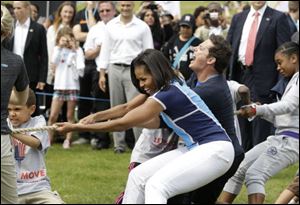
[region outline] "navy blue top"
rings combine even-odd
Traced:
[[[1,134],[9,134],[11,131],[8,126],[7,122],[8,112],[8,105],[12,89],[15,85],[16,90],[20,92],[20,91],[24,91],[29,83],[29,81],[26,70],[25,66],[21,57],[2,47],[2,44],[1,47]]]
[[[226,131],[232,141],[235,151],[235,155],[237,156],[240,154],[245,153],[243,149],[240,145],[236,136],[235,127],[234,125],[233,102],[229,88],[226,80],[224,75],[220,74],[213,77],[204,82],[199,83],[195,75],[193,74],[190,79],[187,83],[192,89],[194,91],[199,95],[210,109],[215,116]]]
[[[224,129],[201,98],[185,84],[181,85],[177,82],[173,82],[168,88],[162,89],[150,97],[158,102],[163,106],[164,110],[161,114],[162,118],[169,127],[173,129],[175,133],[183,139],[189,149],[197,144],[202,144],[214,141],[231,141],[229,137]]]

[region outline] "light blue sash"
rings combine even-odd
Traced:
[[[181,49],[179,53],[177,54],[175,59],[172,65],[173,69],[176,69],[180,60],[182,56],[186,51],[190,45],[192,41],[197,37],[194,36],[190,38]]]

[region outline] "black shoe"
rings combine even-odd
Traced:
[[[98,150],[104,149],[108,149],[109,147],[109,145],[104,145],[106,144],[99,142],[101,143],[97,143],[95,147],[92,148]]]
[[[121,154],[125,152],[125,150],[118,148],[117,148],[114,150],[115,154]]]

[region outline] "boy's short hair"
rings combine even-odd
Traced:
[[[29,107],[33,105],[36,105],[36,98],[35,94],[32,89],[29,89],[28,100],[27,98],[26,106]]]

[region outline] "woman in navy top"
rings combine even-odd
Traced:
[[[58,123],[57,131],[61,132],[78,131],[122,131],[135,126],[150,128],[158,128],[166,125],[173,129],[185,142],[186,147],[181,147],[172,151],[162,154],[143,163],[131,171],[128,179],[124,196],[123,203],[136,204],[148,203],[157,204],[167,203],[167,199],[173,196],[191,191],[203,186],[224,174],[230,167],[234,158],[234,149],[231,141],[226,132],[200,97],[183,83],[171,67],[168,61],[161,52],[153,49],[148,49],[136,57],[131,64],[131,73],[132,81],[135,86],[142,94],[138,96],[128,103],[114,107],[106,111],[98,112],[87,117],[77,124],[63,123]],[[109,121],[99,122],[97,122],[110,119]]]

